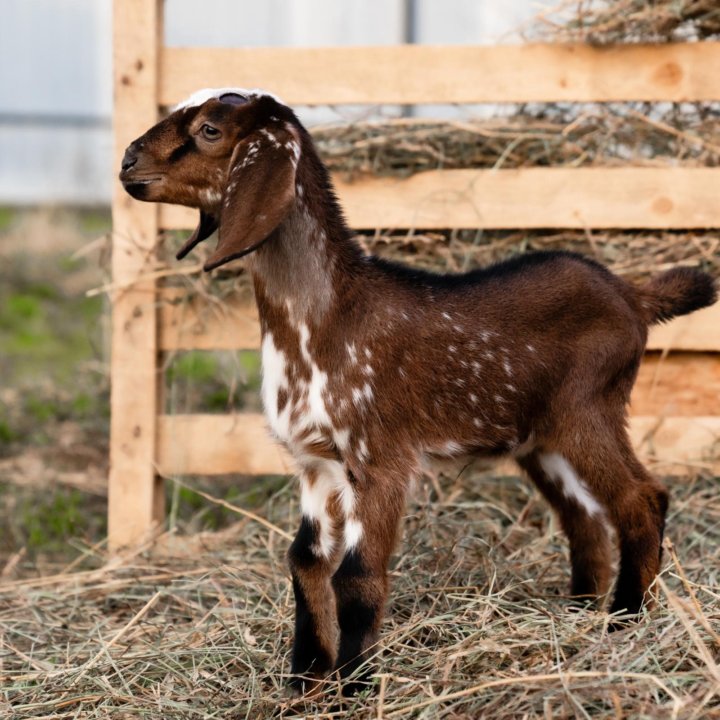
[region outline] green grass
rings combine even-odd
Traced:
[[[186,351],[175,354],[171,359],[165,376],[167,404],[167,412],[204,412],[219,413],[235,410],[259,410],[258,392],[261,384],[260,354],[256,351]]]
[[[8,230],[16,220],[17,212],[15,208],[4,206],[0,206],[0,232]]]

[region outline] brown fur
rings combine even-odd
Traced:
[[[347,678],[374,651],[387,594],[387,564],[395,543],[408,485],[419,474],[423,455],[513,455],[557,511],[571,544],[572,593],[601,600],[611,587],[611,543],[616,535],[621,564],[612,609],[637,613],[658,570],[667,494],[635,458],[626,431],[626,407],[646,342],[648,324],[713,303],[715,288],[708,276],[693,270],[673,270],[636,289],[592,261],[566,252],[529,255],[463,276],[437,276],[363,256],[343,220],[326,173],[309,136],[290,109],[268,96],[250,94],[234,103],[215,99],[173,113],[130,146],[120,176],[129,192],[140,199],[190,205],[201,209],[201,222],[183,254],[219,226],[219,244],[208,268],[249,252],[246,265],[253,277],[262,330],[265,368],[264,397],[271,429],[298,459],[305,517],[288,556],[297,600],[293,670],[296,688],[307,690],[335,670]],[[211,142],[201,134],[208,123],[221,134]],[[137,178],[158,179],[138,186]]]

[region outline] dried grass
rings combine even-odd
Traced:
[[[554,104],[521,107],[512,115],[490,119],[441,122],[415,119],[322,126],[313,129],[313,136],[323,159],[330,169],[351,179],[359,173],[405,176],[424,170],[446,168],[520,168],[544,166],[566,167],[628,165],[650,166],[685,165],[717,166],[720,162],[720,113],[717,104],[708,103],[686,104],[681,107],[648,103],[567,106]]]
[[[556,41],[585,42],[599,45],[628,42],[663,42],[713,39],[720,36],[720,7],[716,0],[566,0],[540,14],[529,34]]]
[[[268,522],[264,525],[247,516],[225,532],[188,537],[185,547],[167,538],[165,555],[137,553],[96,569],[0,584],[0,713],[11,718],[258,718],[341,717],[364,718],[543,718],[586,717],[703,718],[720,717],[718,558],[720,543],[720,506],[715,479],[691,476],[674,481],[668,533],[678,551],[666,552],[657,608],[629,629],[608,635],[606,614],[575,608],[564,594],[568,579],[567,549],[544,504],[522,480],[466,474],[423,485],[407,514],[404,540],[394,564],[392,593],[372,689],[345,711],[331,710],[334,685],[326,702],[288,703],[283,690],[292,628],[292,592],[284,561],[288,541],[273,529],[292,533],[299,517],[292,483],[257,512]]]

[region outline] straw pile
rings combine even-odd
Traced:
[[[544,166],[566,167],[626,165],[630,163],[642,166],[693,165],[716,166],[720,163],[720,118],[717,105],[696,104],[680,107],[637,103],[633,104],[585,105],[571,107],[555,104],[521,107],[512,115],[484,120],[443,122],[405,119],[382,123],[342,124],[315,128],[313,135],[321,155],[330,169],[351,179],[359,173],[405,176],[424,170],[459,168],[522,168]]]
[[[716,0],[584,0],[567,0],[540,15],[533,33],[553,40],[589,42],[595,44],[607,44],[621,42],[654,42],[713,39],[720,36],[720,7]]]
[[[562,718],[585,717],[720,718],[720,671],[718,667],[720,607],[716,590],[720,565],[720,503],[715,479],[694,475],[674,483],[668,530],[678,555],[666,548],[664,570],[657,586],[659,604],[650,617],[624,631],[607,634],[607,615],[574,607],[564,594],[568,581],[567,548],[542,500],[518,478],[464,476],[424,484],[409,507],[401,553],[394,559],[392,591],[373,688],[345,712],[331,712],[332,702],[290,704],[284,694],[292,628],[292,592],[283,557],[298,520],[296,490],[292,482],[257,513],[267,519],[263,525],[246,516],[225,532],[191,537],[184,551],[133,555],[106,567],[6,583],[0,586],[0,716],[10,718],[164,718],[398,718]]]

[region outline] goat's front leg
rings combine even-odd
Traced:
[[[355,514],[346,520],[344,536],[345,553],[339,567],[331,579],[335,592],[340,633],[340,641],[336,667],[341,678],[350,677],[374,651],[378,637],[388,590],[387,566],[395,543],[400,519],[404,507],[406,483],[404,478],[395,485],[389,475],[377,480],[369,478],[363,483],[355,482]],[[360,676],[343,685],[343,694],[347,696],[354,694],[365,684],[372,670],[368,665]]]
[[[299,530],[289,550],[288,555],[295,598],[295,632],[292,655],[290,687],[301,694],[313,693],[320,681],[331,673],[336,661],[338,632],[335,599],[331,578],[337,563],[336,521],[332,518],[328,506],[330,495],[327,482],[316,473],[310,472],[301,477],[303,516]]]

